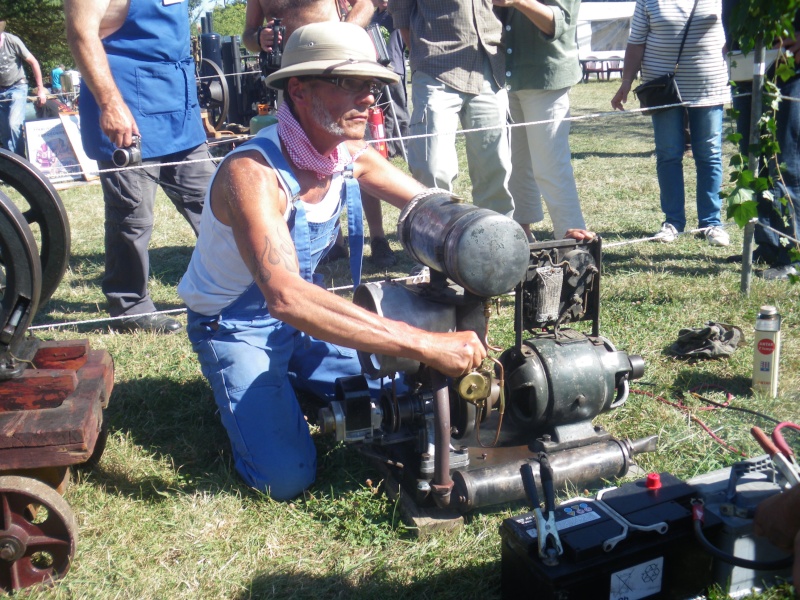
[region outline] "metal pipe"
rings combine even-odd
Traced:
[[[760,168],[760,156],[754,153],[753,149],[758,147],[760,136],[760,121],[762,114],[763,87],[765,71],[765,48],[762,36],[758,36],[755,43],[754,52],[754,70],[752,84],[751,109],[748,137],[748,168],[757,178]],[[757,220],[753,219],[745,226],[742,256],[742,268],[740,290],[744,295],[749,296],[752,282],[752,262],[753,236]]]
[[[758,147],[760,136],[760,122],[762,114],[762,108],[763,86],[765,71],[765,57],[766,53],[763,38],[759,35],[755,42],[754,53],[754,70],[752,86],[750,126],[748,140],[748,168],[756,177],[759,170],[759,156],[755,154],[751,148]]]
[[[743,234],[742,271],[741,275],[740,288],[741,293],[746,296],[750,295],[752,279],[753,255],[754,235],[757,219],[751,219],[745,226]]]
[[[450,445],[451,431],[449,397],[449,391],[446,378],[440,372],[431,370],[432,387],[434,391],[434,445],[435,449],[434,464],[434,477],[431,486],[435,503],[441,508],[446,508],[450,506],[452,489],[454,484],[450,474]]]
[[[628,471],[632,457],[640,453],[655,451],[658,436],[651,436],[633,441],[611,439],[568,450],[548,453],[554,476],[553,481],[555,488],[563,490],[569,484],[580,488],[605,479],[624,476]],[[531,463],[533,458],[469,471],[456,471],[453,475],[454,484],[453,493],[460,511],[466,512],[485,506],[524,499],[525,492],[519,468],[526,462]],[[537,485],[542,488],[537,475]]]

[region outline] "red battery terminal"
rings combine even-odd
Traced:
[[[662,486],[660,475],[659,473],[648,473],[646,478],[645,485],[646,488],[652,490],[660,489]]]
[[[692,513],[693,521],[698,522],[702,525],[704,522],[704,503],[702,499],[693,499],[691,502],[692,509]]]

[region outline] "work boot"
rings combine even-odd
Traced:
[[[384,269],[394,266],[397,262],[397,259],[386,238],[380,237],[370,239],[371,259],[375,266]]]
[[[781,265],[754,272],[756,276],[765,280],[766,281],[787,281],[791,278],[789,277],[798,275],[798,272],[794,265]]]
[[[110,328],[120,332],[146,331],[156,333],[174,333],[179,331],[183,328],[180,322],[165,315],[155,314],[146,315],[133,316],[117,320],[111,322]]]

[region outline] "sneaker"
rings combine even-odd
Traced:
[[[664,222],[662,225],[661,230],[653,236],[652,240],[658,242],[669,243],[674,241],[678,238],[679,233],[675,227],[671,223]]]
[[[728,233],[720,226],[712,226],[705,230],[705,238],[711,246],[728,246],[730,242]]]
[[[372,262],[379,268],[388,268],[393,266],[397,263],[397,259],[386,238],[374,238],[370,239],[371,257]]]
[[[756,276],[765,280],[766,281],[788,281],[791,276],[796,276],[798,272],[794,265],[783,265],[760,270],[755,272]]]

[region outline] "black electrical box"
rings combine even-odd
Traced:
[[[690,500],[699,496],[694,488],[669,474],[660,474],[660,487],[652,490],[643,479],[603,492],[600,499],[577,499],[566,502],[556,509],[555,520],[564,552],[557,565],[547,566],[539,558],[534,513],[528,513],[507,519],[501,525],[502,555],[501,566],[502,595],[505,600],[637,600],[643,598],[685,598],[698,595],[713,583],[712,559],[694,539]],[[720,526],[719,518],[706,513],[705,533],[710,536]],[[646,531],[631,527],[625,532],[625,522],[654,530]]]

